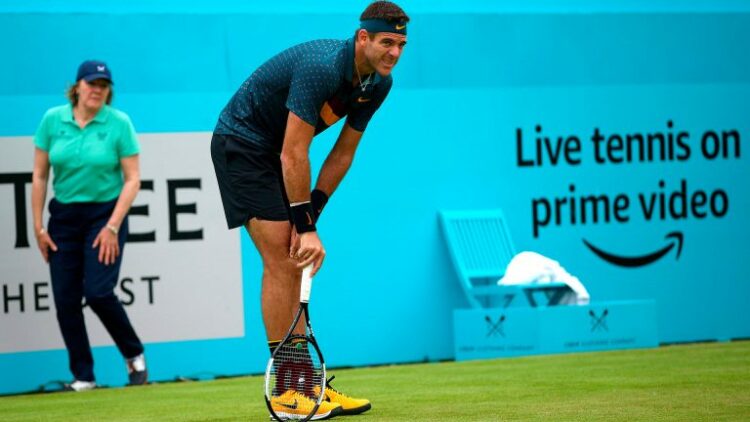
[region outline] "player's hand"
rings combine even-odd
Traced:
[[[300,244],[300,246],[293,258],[298,261],[297,266],[299,268],[303,268],[310,264],[314,264],[310,276],[314,276],[320,268],[325,257],[325,251],[316,231],[304,233],[298,236]]]
[[[95,239],[92,245],[92,249],[99,247],[98,261],[106,265],[114,264],[114,263],[120,252],[118,238],[119,237],[106,227],[103,227]]]
[[[296,226],[292,225],[290,241],[290,245],[289,256],[291,258],[295,258],[295,256],[300,247],[300,239],[298,233],[297,235]]]
[[[37,233],[36,236],[37,244],[45,262],[49,263],[49,250],[55,251],[55,253],[58,249],[56,245],[46,230],[42,229],[41,232]]]

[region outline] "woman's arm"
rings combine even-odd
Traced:
[[[46,199],[50,164],[48,152],[36,147],[34,155],[34,164],[32,178],[32,213],[35,235],[38,246],[45,262],[49,262],[49,248],[57,252],[57,247],[50,237],[43,225],[43,210]]]
[[[98,234],[93,243],[92,247],[99,247],[99,261],[107,265],[114,263],[120,252],[118,240],[119,229],[133,202],[140,188],[139,156],[137,154],[120,159],[121,166],[124,178],[124,184],[113,211],[106,225]]]

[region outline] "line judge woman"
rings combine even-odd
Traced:
[[[133,125],[126,114],[109,106],[113,94],[110,68],[102,61],[85,61],[79,66],[76,82],[67,92],[69,104],[53,107],[46,112],[34,137],[35,150],[32,189],[32,209],[37,243],[43,258],[49,265],[57,318],[68,353],[70,369],[75,379],[65,389],[73,391],[83,391],[95,388],[94,363],[83,315],[82,298],[102,322],[125,359],[130,385],[141,385],[147,383],[144,348],[129,320],[123,306],[113,292],[118,280],[123,248],[128,230],[127,213],[140,187],[139,154],[140,148]],[[53,171],[54,198],[49,201],[49,221],[46,229],[42,220],[50,166]]]

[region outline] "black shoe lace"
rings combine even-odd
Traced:
[[[326,380],[326,387],[329,388],[335,392],[339,394],[343,394],[339,392],[339,391],[332,387],[331,382],[334,378],[335,380],[335,376],[331,376],[330,378]]]

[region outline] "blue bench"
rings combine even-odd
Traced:
[[[595,303],[582,306],[557,306],[563,297],[573,291],[564,283],[497,285],[515,252],[502,212],[498,210],[475,211],[441,211],[439,217],[442,230],[456,273],[469,305],[469,309],[455,309],[453,315],[455,359],[460,360],[539,354],[652,347],[658,346],[656,327],[656,306],[654,301],[646,300]]]
[[[531,283],[515,285],[500,286],[496,283],[503,275],[508,264],[516,253],[502,211],[496,210],[442,211],[439,214],[442,230],[452,261],[468,303],[473,308],[513,307],[522,306],[536,307],[557,305],[564,296],[572,291],[565,283],[547,283],[543,284]]]

